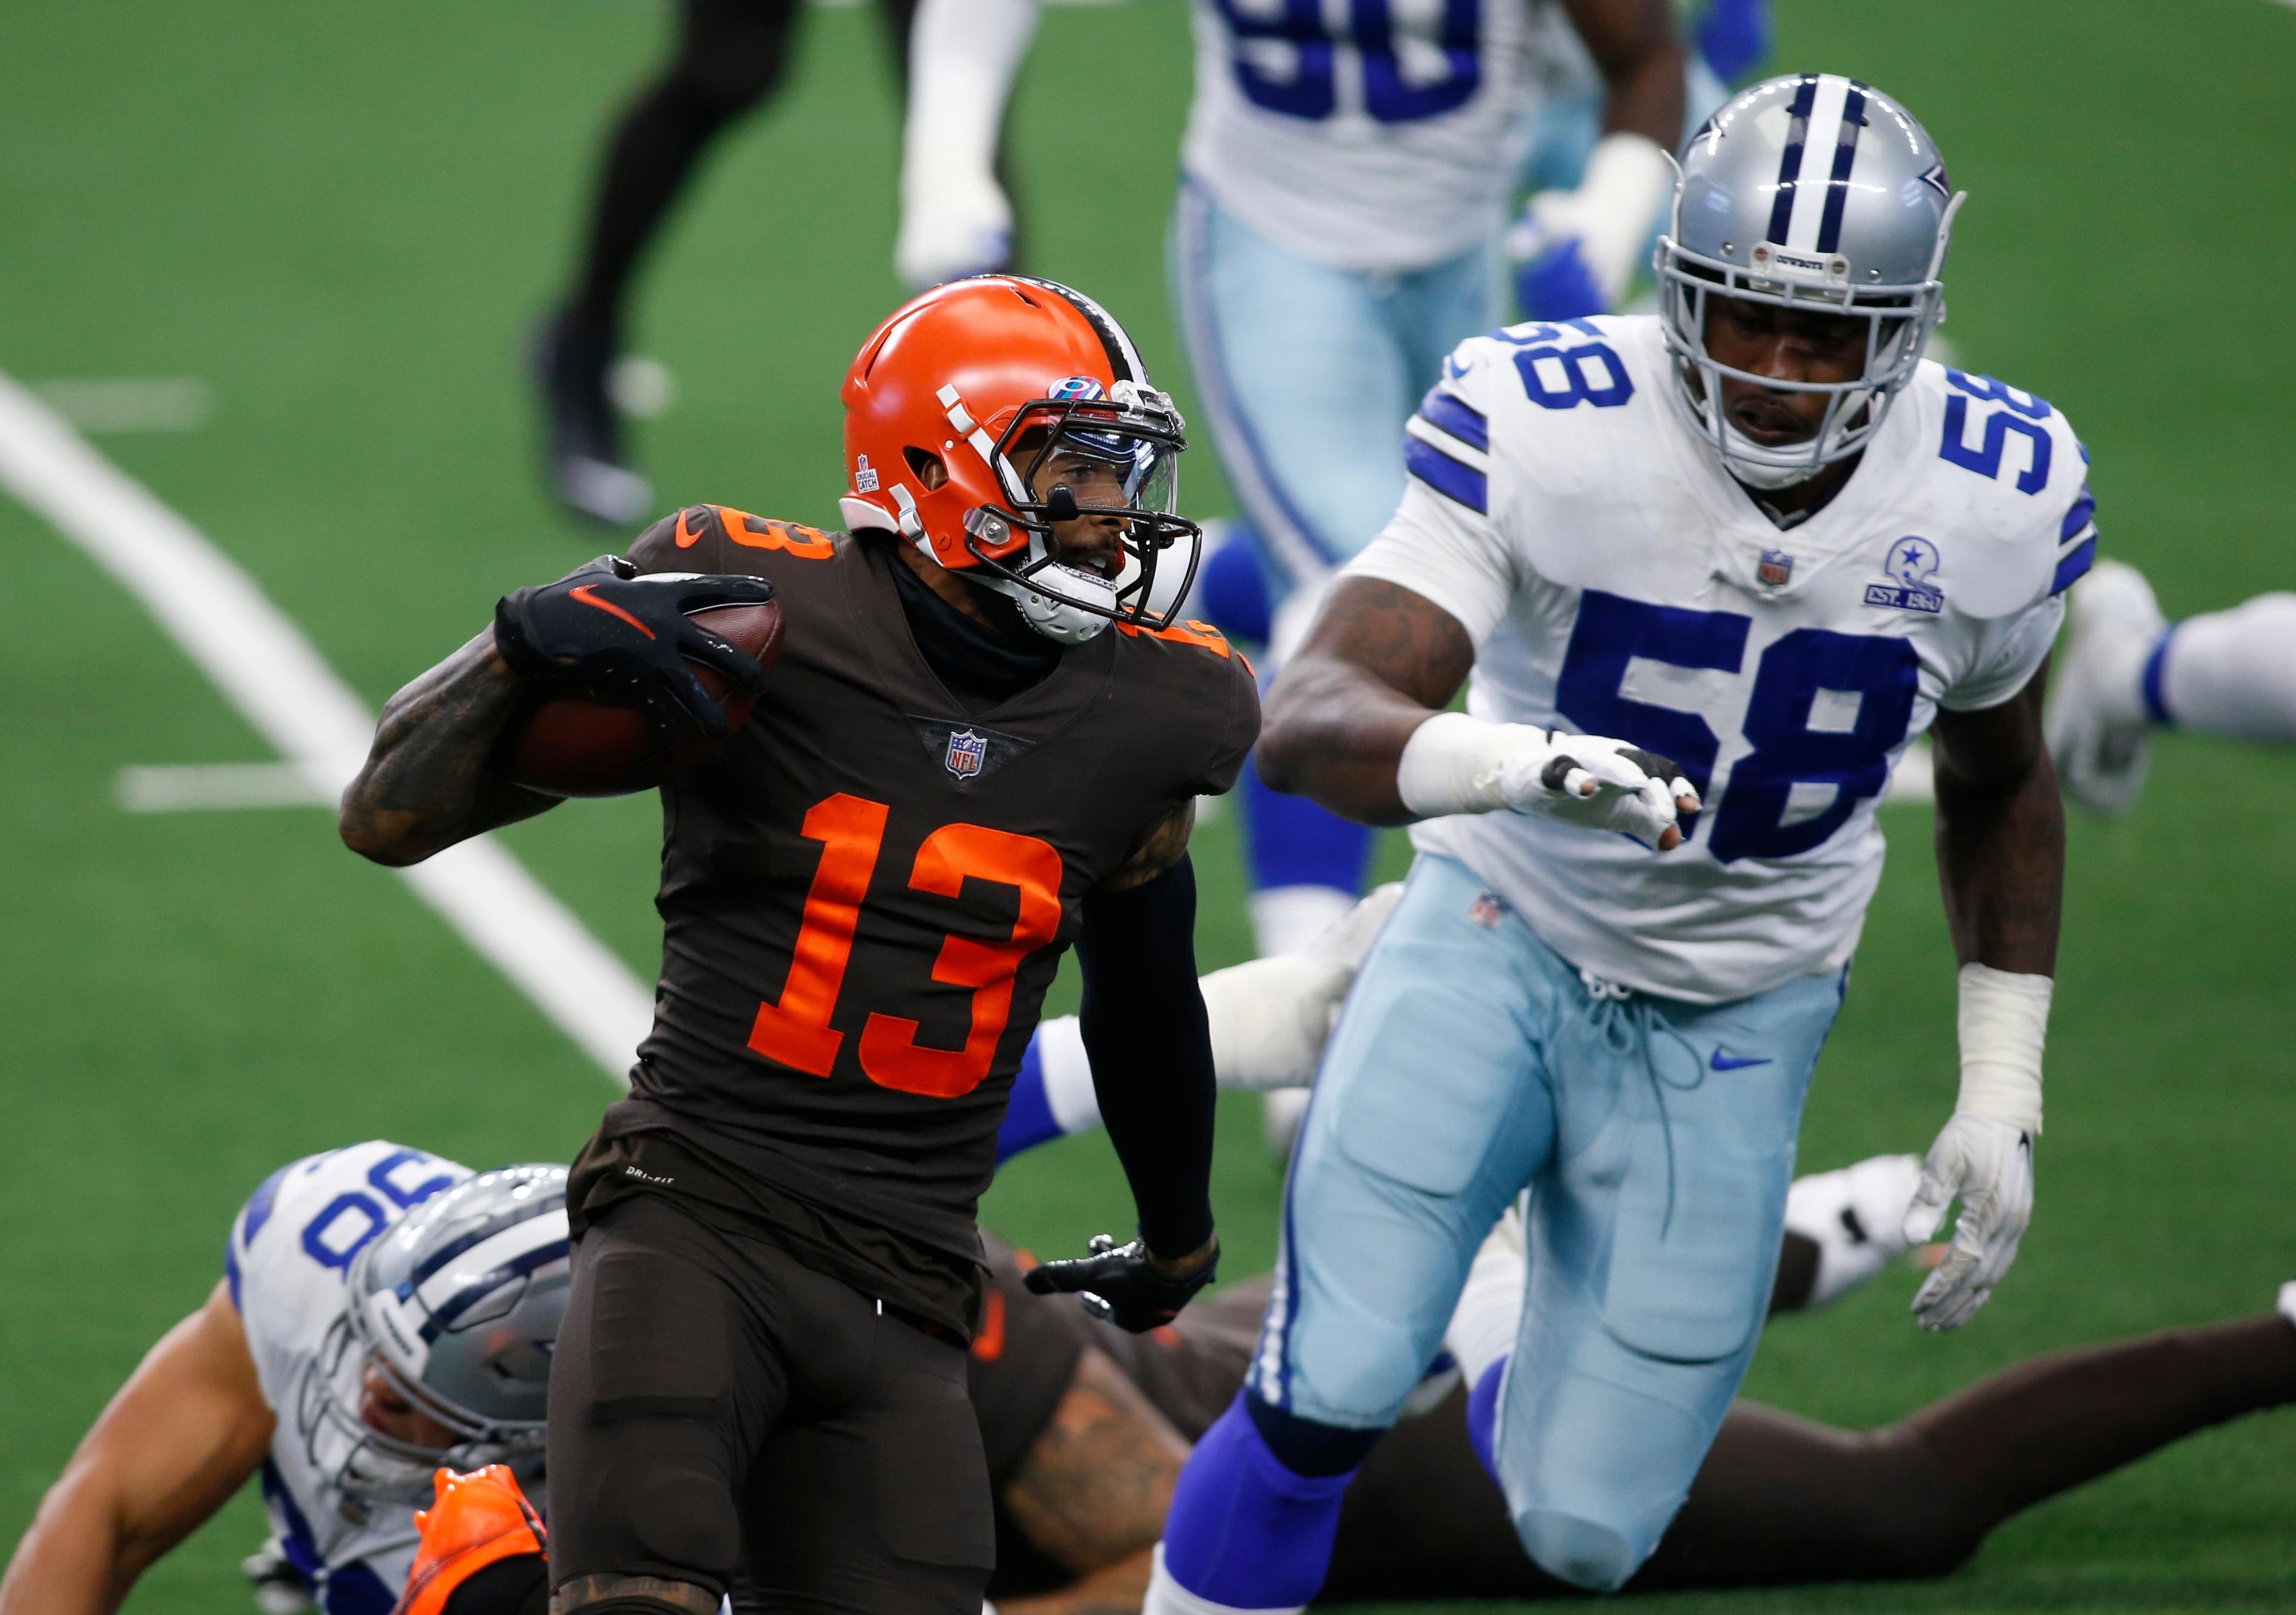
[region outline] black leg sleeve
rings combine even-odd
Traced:
[[[1087,898],[1077,952],[1083,976],[1081,1029],[1106,1129],[1123,1165],[1138,1209],[1140,1234],[1152,1253],[1170,1260],[1195,1251],[1211,1237],[1213,1224],[1209,1193],[1217,1088],[1207,1017],[1198,986],[1193,942],[1196,896],[1192,865],[1185,857],[1173,868],[1136,888]]]
[[[598,184],[583,262],[565,312],[584,331],[619,347],[625,303],[635,269],[704,151],[727,126],[762,102],[778,83],[785,65],[791,30],[803,0],[682,0],[677,43],[665,70],[627,109],[611,138]]]

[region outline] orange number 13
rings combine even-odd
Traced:
[[[971,1023],[964,1046],[954,1051],[919,1045],[916,1021],[873,1012],[862,1028],[858,1060],[868,1079],[884,1087],[934,1097],[954,1097],[971,1092],[987,1076],[1009,1020],[1016,971],[1026,956],[1053,941],[1061,922],[1062,857],[1039,839],[960,822],[937,830],[920,848],[908,882],[912,889],[955,898],[968,878],[1011,886],[1020,893],[1019,914],[1008,939],[988,943],[953,935],[946,937],[931,977],[938,983],[972,989]],[[761,1003],[747,1045],[760,1054],[816,1077],[829,1077],[846,1034],[830,1026],[886,829],[889,809],[885,804],[840,792],[814,806],[802,822],[801,835],[823,844],[823,855],[808,892],[787,980],[778,1003]]]

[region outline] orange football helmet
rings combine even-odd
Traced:
[[[1027,276],[988,275],[948,283],[920,295],[892,314],[860,348],[842,387],[849,490],[839,503],[848,527],[892,529],[939,562],[1013,598],[1032,627],[1060,643],[1082,643],[1115,620],[1160,629],[1174,621],[1194,574],[1201,530],[1176,513],[1177,455],[1185,448],[1182,418],[1168,396],[1154,389],[1131,339],[1106,311],[1074,290]],[[1119,553],[1104,567],[1064,553],[1060,533],[1082,521],[1116,533]]]

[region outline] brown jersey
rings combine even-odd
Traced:
[[[1047,676],[996,706],[970,707],[946,686],[919,651],[894,586],[891,536],[830,534],[703,505],[663,521],[639,542],[644,565],[764,577],[775,586],[788,626],[779,664],[751,719],[718,758],[664,788],[663,959],[653,1030],[639,1049],[632,1095],[609,1132],[663,1124],[828,1217],[852,1218],[968,1260],[978,1258],[973,1209],[994,1171],[996,1131],[1060,955],[1077,932],[1082,900],[1119,868],[1155,823],[1197,795],[1228,790],[1258,730],[1257,691],[1244,660],[1201,624],[1155,634],[1119,627],[1064,651]]]

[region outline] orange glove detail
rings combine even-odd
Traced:
[[[435,1500],[431,1507],[414,1515],[422,1543],[407,1585],[391,1615],[442,1615],[455,1592],[478,1572],[499,1562],[521,1555],[540,1556],[545,1553],[546,1529],[508,1465],[494,1464],[463,1475],[441,1467],[434,1474]]]

